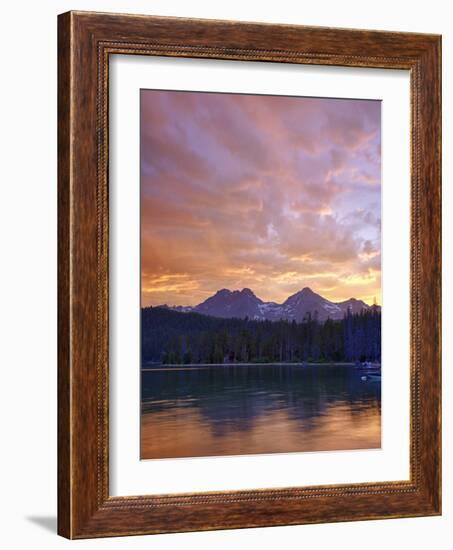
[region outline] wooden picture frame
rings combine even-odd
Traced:
[[[441,513],[441,131],[441,38],[437,35],[325,28],[80,12],[60,14],[58,24],[58,156],[58,253],[59,257],[58,364],[58,533],[69,538],[80,538],[298,524],[437,515]],[[113,54],[207,58],[410,70],[411,120],[411,225],[410,420],[410,480],[360,484],[151,496],[117,497],[109,496],[109,435],[108,246],[109,242],[108,121],[109,56]]]

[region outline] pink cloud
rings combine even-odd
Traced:
[[[264,299],[278,300],[296,285],[327,288],[332,298],[354,285],[359,297],[379,294],[380,255],[371,253],[380,249],[380,103],[369,101],[153,91],[147,90],[141,95],[142,247],[143,300],[144,304],[177,303],[182,297],[187,304],[197,303],[219,288],[251,287]],[[281,275],[293,272],[298,274],[290,280]],[[371,267],[375,276],[369,277]]]

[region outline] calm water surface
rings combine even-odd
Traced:
[[[161,367],[142,371],[141,459],[159,458],[334,450],[379,448],[381,443],[380,382],[362,381],[361,375],[354,367],[339,365],[312,366],[292,365],[224,365],[226,366]]]

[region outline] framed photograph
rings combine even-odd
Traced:
[[[441,240],[441,38],[434,35],[78,12],[59,15],[58,195],[59,213],[58,531],[67,538],[80,538],[436,515],[441,514]]]

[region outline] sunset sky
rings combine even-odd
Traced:
[[[374,298],[380,303],[381,266],[380,244],[381,202],[381,160],[380,101],[141,90],[141,185],[142,305],[196,305],[224,287],[233,290],[249,287],[263,300],[281,302],[289,296],[307,286],[330,300],[338,301],[354,297],[371,304]]]

